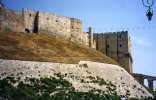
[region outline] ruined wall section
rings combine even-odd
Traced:
[[[7,10],[3,8],[0,8],[0,29],[3,30],[7,31],[20,32],[24,32],[24,23],[23,14],[19,12],[17,12],[13,10]]]
[[[87,32],[83,32],[84,37],[83,35],[84,43],[82,44],[86,44],[84,45],[89,46],[89,33]]]
[[[93,45],[92,48],[96,49],[96,46],[97,44],[96,44],[96,41],[93,36]],[[93,35],[94,36],[94,35]]]
[[[37,33],[38,29],[38,12],[35,12],[27,9],[23,9],[24,21],[25,32],[30,33]]]
[[[96,49],[96,41],[97,41],[95,36],[94,35],[93,33],[93,40],[90,39],[90,33],[88,32],[83,32],[83,36],[84,34],[83,38],[84,44],[89,47]],[[94,42],[92,43],[94,44],[90,45],[90,41]]]

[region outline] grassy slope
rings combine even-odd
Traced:
[[[41,61],[57,62],[70,63],[77,63],[81,60],[87,60],[99,62],[109,63],[113,64],[117,64],[115,61],[99,52],[94,49],[84,46],[80,44],[77,44],[57,38],[56,37],[43,34],[34,34],[18,33],[4,32],[0,31],[0,59],[11,59],[22,60]]]

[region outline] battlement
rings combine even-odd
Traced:
[[[121,31],[119,32],[113,32],[101,33],[95,33],[93,34],[104,35],[119,35],[119,34],[123,35],[125,35],[123,34],[128,35],[128,31]]]

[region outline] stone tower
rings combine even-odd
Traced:
[[[105,54],[109,57],[110,57],[116,61],[125,69],[130,73],[132,73],[132,62],[131,51],[130,36],[129,38],[128,33],[127,31],[125,32],[119,32],[100,34],[94,34],[94,38],[97,42],[96,45],[97,43],[96,49],[101,52]]]

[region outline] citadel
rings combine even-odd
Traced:
[[[82,27],[82,21],[79,19],[66,17],[39,11],[36,12],[31,10],[25,9],[22,10],[22,12],[18,12],[13,10],[7,9],[6,10],[2,4],[0,4],[0,30],[17,32],[21,32],[39,34],[47,34],[62,38],[76,43],[80,43],[89,47],[94,48],[109,57],[110,57],[119,63],[125,70],[131,74],[132,74],[132,62],[133,62],[131,54],[131,45],[130,38],[127,31],[116,32],[104,33],[94,33],[92,27],[88,28],[88,32],[83,32]],[[134,74],[132,75],[136,77],[143,85],[143,81],[146,77],[147,80],[149,77],[149,87],[153,89],[153,83],[152,83],[156,78],[154,77],[146,76],[139,74]]]
[[[51,14],[44,12],[37,11],[37,12],[32,11],[27,9],[23,9],[22,12],[18,12],[11,10],[9,10],[2,8],[0,10],[1,15],[0,16],[1,23],[0,24],[0,29],[2,30],[6,30],[16,32],[20,32],[33,33],[40,34],[44,33],[56,36],[74,42],[83,44],[92,48],[94,48],[112,58],[118,62],[130,73],[132,72],[132,61],[130,47],[130,39],[127,32],[110,33],[106,34],[100,33],[102,34],[97,33],[93,33],[92,27],[91,29],[90,27],[88,32],[83,32],[82,29],[82,21],[78,19],[74,18],[70,18],[53,14]]]

